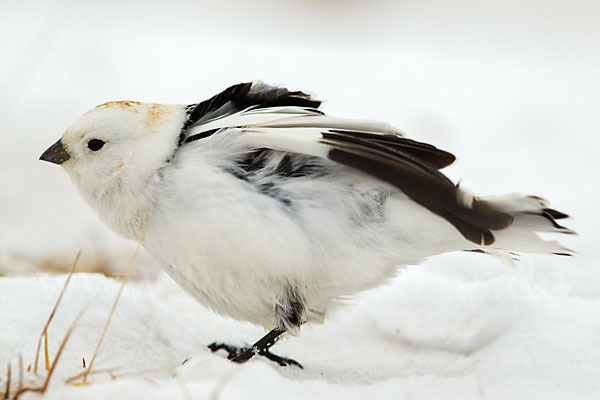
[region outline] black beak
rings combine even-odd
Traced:
[[[39,159],[45,161],[60,165],[66,161],[70,158],[70,156],[64,147],[60,138],[59,140],[52,145],[41,155]]]

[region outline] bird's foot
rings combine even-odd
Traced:
[[[250,349],[249,347],[240,347],[222,343],[214,342],[207,346],[213,353],[219,350],[225,350],[228,354],[227,358],[230,360],[233,360],[240,355]],[[247,361],[247,359],[244,360],[239,362]]]
[[[300,368],[300,369],[304,369],[302,365],[300,363],[293,359],[277,355],[271,352],[267,349],[258,352],[259,355],[263,356],[272,361],[277,363],[281,366],[285,366],[294,365]]]
[[[227,358],[233,362],[244,363],[257,354],[263,356],[272,361],[275,362],[281,366],[285,366],[294,365],[302,369],[304,368],[300,363],[290,358],[279,356],[269,351],[269,349],[260,349],[254,346],[248,347],[240,347],[222,343],[213,342],[207,347],[213,352],[220,350],[224,350],[228,353]]]

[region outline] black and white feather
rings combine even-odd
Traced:
[[[505,229],[513,223],[514,216],[493,205],[488,201],[476,198],[464,192],[439,171],[455,161],[454,156],[429,144],[418,142],[404,137],[402,133],[385,124],[362,121],[337,119],[326,116],[317,109],[321,103],[302,92],[294,92],[261,84],[244,83],[233,86],[204,102],[189,107],[189,117],[181,131],[182,143],[205,138],[215,133],[242,132],[248,144],[262,150],[250,154],[250,159],[246,158],[244,163],[254,169],[266,157],[264,149],[324,158],[350,167],[370,175],[394,186],[423,207],[447,220],[467,239],[476,244],[492,245],[495,240],[493,230]],[[286,155],[286,162],[290,163],[291,155]],[[552,213],[545,213],[549,217],[553,220]]]

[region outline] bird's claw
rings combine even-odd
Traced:
[[[213,352],[220,350],[224,350],[228,353],[227,358],[233,362],[244,363],[257,354],[263,356],[272,361],[275,362],[281,366],[285,366],[294,365],[302,369],[304,368],[300,363],[290,358],[279,356],[271,352],[267,349],[259,349],[255,347],[240,347],[222,343],[213,342],[207,347]]]
[[[263,356],[274,362],[278,363],[281,366],[285,366],[294,365],[302,369],[304,369],[302,365],[300,363],[293,359],[280,356],[277,355],[272,353],[267,349],[267,350],[260,351],[258,354]]]
[[[231,345],[224,343],[220,343],[214,342],[207,346],[213,353],[219,350],[224,350],[228,353],[227,357],[229,360],[233,360],[250,349],[247,347],[240,347]],[[243,362],[248,360],[238,361],[239,362]]]

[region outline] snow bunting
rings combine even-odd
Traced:
[[[569,255],[570,251],[556,242],[542,240],[535,232],[573,233],[556,222],[568,216],[553,209],[540,197],[515,195],[491,198],[475,197],[450,181],[440,170],[455,161],[454,155],[425,143],[412,140],[386,123],[329,117],[319,110],[320,102],[305,93],[272,87],[261,83],[244,83],[232,86],[206,101],[190,105],[168,105],[122,101],[105,103],[84,114],[66,130],[61,139],[47,149],[39,159],[62,165],[83,197],[106,225],[124,237],[140,242],[159,261],[170,276],[196,300],[218,313],[263,326],[270,332],[252,346],[240,349],[216,342],[209,346],[212,350],[225,349],[234,361],[244,362],[258,353],[285,365],[296,362],[270,353],[269,349],[282,332],[298,333],[303,323],[322,322],[327,314],[347,297],[379,285],[393,277],[401,266],[418,263],[431,255],[462,250],[485,252],[515,251]]]

